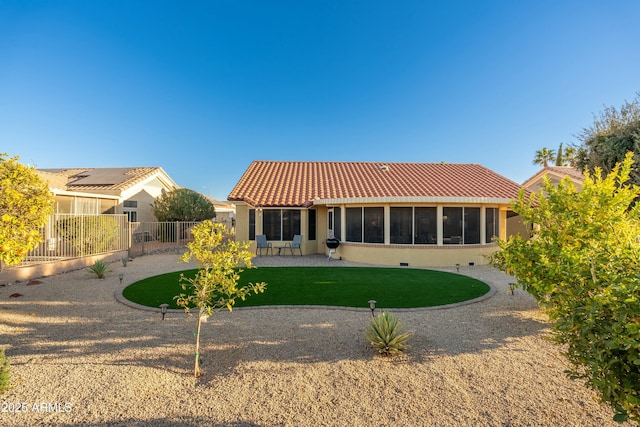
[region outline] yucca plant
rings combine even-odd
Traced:
[[[100,260],[97,260],[90,268],[89,266],[89,270],[93,273],[99,278],[104,278],[106,273],[110,270],[109,266],[104,261]]]
[[[9,389],[10,381],[10,366],[9,359],[6,357],[4,349],[0,349],[0,394]]]
[[[408,349],[407,342],[411,335],[409,332],[403,332],[404,326],[396,317],[393,313],[387,312],[381,312],[377,317],[373,317],[370,324],[366,330],[366,339],[382,354],[388,356],[395,355]]]

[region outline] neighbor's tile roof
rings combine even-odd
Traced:
[[[435,198],[476,198],[515,199],[521,187],[516,183],[478,164],[420,163],[340,162],[254,161],[245,172],[228,197],[232,201],[243,201],[253,206],[307,206],[319,199],[359,199],[408,197]]]
[[[168,175],[159,167],[132,167],[126,168],[60,169],[42,169],[38,170],[49,176],[53,175],[66,180],[66,190],[73,191],[89,192],[99,190],[125,190],[161,171],[168,179]]]
[[[528,188],[537,182],[541,181],[543,176],[548,175],[551,177],[556,177],[560,179],[564,177],[569,177],[573,181],[577,183],[582,183],[584,180],[584,176],[580,170],[569,166],[547,166],[542,169],[525,181],[522,185]]]

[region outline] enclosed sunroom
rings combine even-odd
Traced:
[[[236,239],[254,241],[258,235],[265,235],[273,248],[285,248],[297,234],[302,236],[301,254],[322,254],[350,261],[381,265],[450,266],[457,264],[485,264],[487,255],[497,250],[495,237],[506,238],[510,202],[516,198],[521,187],[516,183],[480,165],[474,164],[417,163],[253,161],[227,198],[236,204]],[[327,238],[336,238],[340,243],[336,251],[330,253],[326,243]],[[277,249],[282,255],[291,253]]]

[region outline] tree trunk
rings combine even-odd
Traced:
[[[196,338],[195,355],[195,359],[194,374],[197,379],[201,374],[199,359],[200,338],[201,322],[202,311],[199,310],[197,322],[197,326],[195,334]]]

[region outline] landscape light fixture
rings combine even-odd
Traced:
[[[460,264],[458,263],[454,266],[456,266],[456,271],[459,272],[460,270]]]
[[[128,266],[127,265],[127,259],[128,258],[125,257],[121,258],[121,261],[124,267]]]
[[[164,320],[166,315],[167,311],[169,305],[165,303],[163,304],[161,304],[160,307],[162,315],[162,320]]]
[[[374,313],[376,306],[376,300],[369,300],[368,303],[369,303],[369,307],[371,311],[371,316],[374,317]]]
[[[120,284],[122,284],[124,276],[123,272],[122,274],[121,272],[119,275],[119,280]]]

